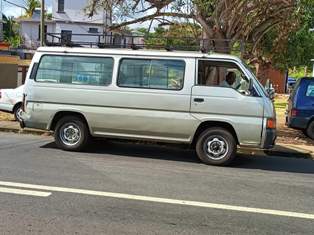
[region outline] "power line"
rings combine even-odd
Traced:
[[[18,5],[20,4],[13,3],[7,0],[2,0],[5,2],[12,5],[23,9],[26,10],[26,7],[24,6]]]

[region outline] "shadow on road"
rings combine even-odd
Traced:
[[[161,145],[142,143],[132,143],[120,141],[113,141],[109,140],[103,141],[97,140],[91,144],[85,153],[92,154],[107,154],[125,157],[128,158],[137,158],[154,159],[172,161],[187,162],[199,164],[203,164],[197,157],[195,151],[187,148],[180,148],[176,145]],[[239,154],[235,161],[228,167],[242,169],[255,169],[268,171],[283,172],[299,173],[314,174],[314,161],[312,160],[292,157],[284,156],[264,156],[244,154]],[[40,147],[42,148],[55,149],[57,148],[54,142]]]

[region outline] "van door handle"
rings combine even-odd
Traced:
[[[202,98],[194,98],[194,102],[196,102],[200,103],[204,102],[204,99]]]

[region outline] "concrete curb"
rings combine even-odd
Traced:
[[[19,128],[5,127],[1,127],[0,125],[0,132],[6,132],[22,134],[26,134],[41,135],[45,135],[47,136],[52,134],[52,132],[38,130],[26,128],[24,129]]]

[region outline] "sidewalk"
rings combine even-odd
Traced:
[[[314,146],[302,145],[296,145],[280,143],[281,142],[277,143],[276,144],[275,148],[269,150],[265,153],[261,150],[251,149],[253,150],[247,149],[240,149],[241,152],[255,152],[253,153],[264,155],[264,154],[269,155],[281,156],[285,157],[306,158],[313,158],[314,160]],[[28,134],[44,135],[47,136],[52,134],[51,132],[33,129],[25,128],[26,129],[21,129],[18,123],[19,122],[9,121],[0,121],[0,131],[5,132],[10,132]]]
[[[5,132],[21,133],[26,134],[47,135],[46,136],[51,134],[51,132],[39,130],[27,128],[21,129],[19,123],[14,121],[0,121],[0,131]]]

